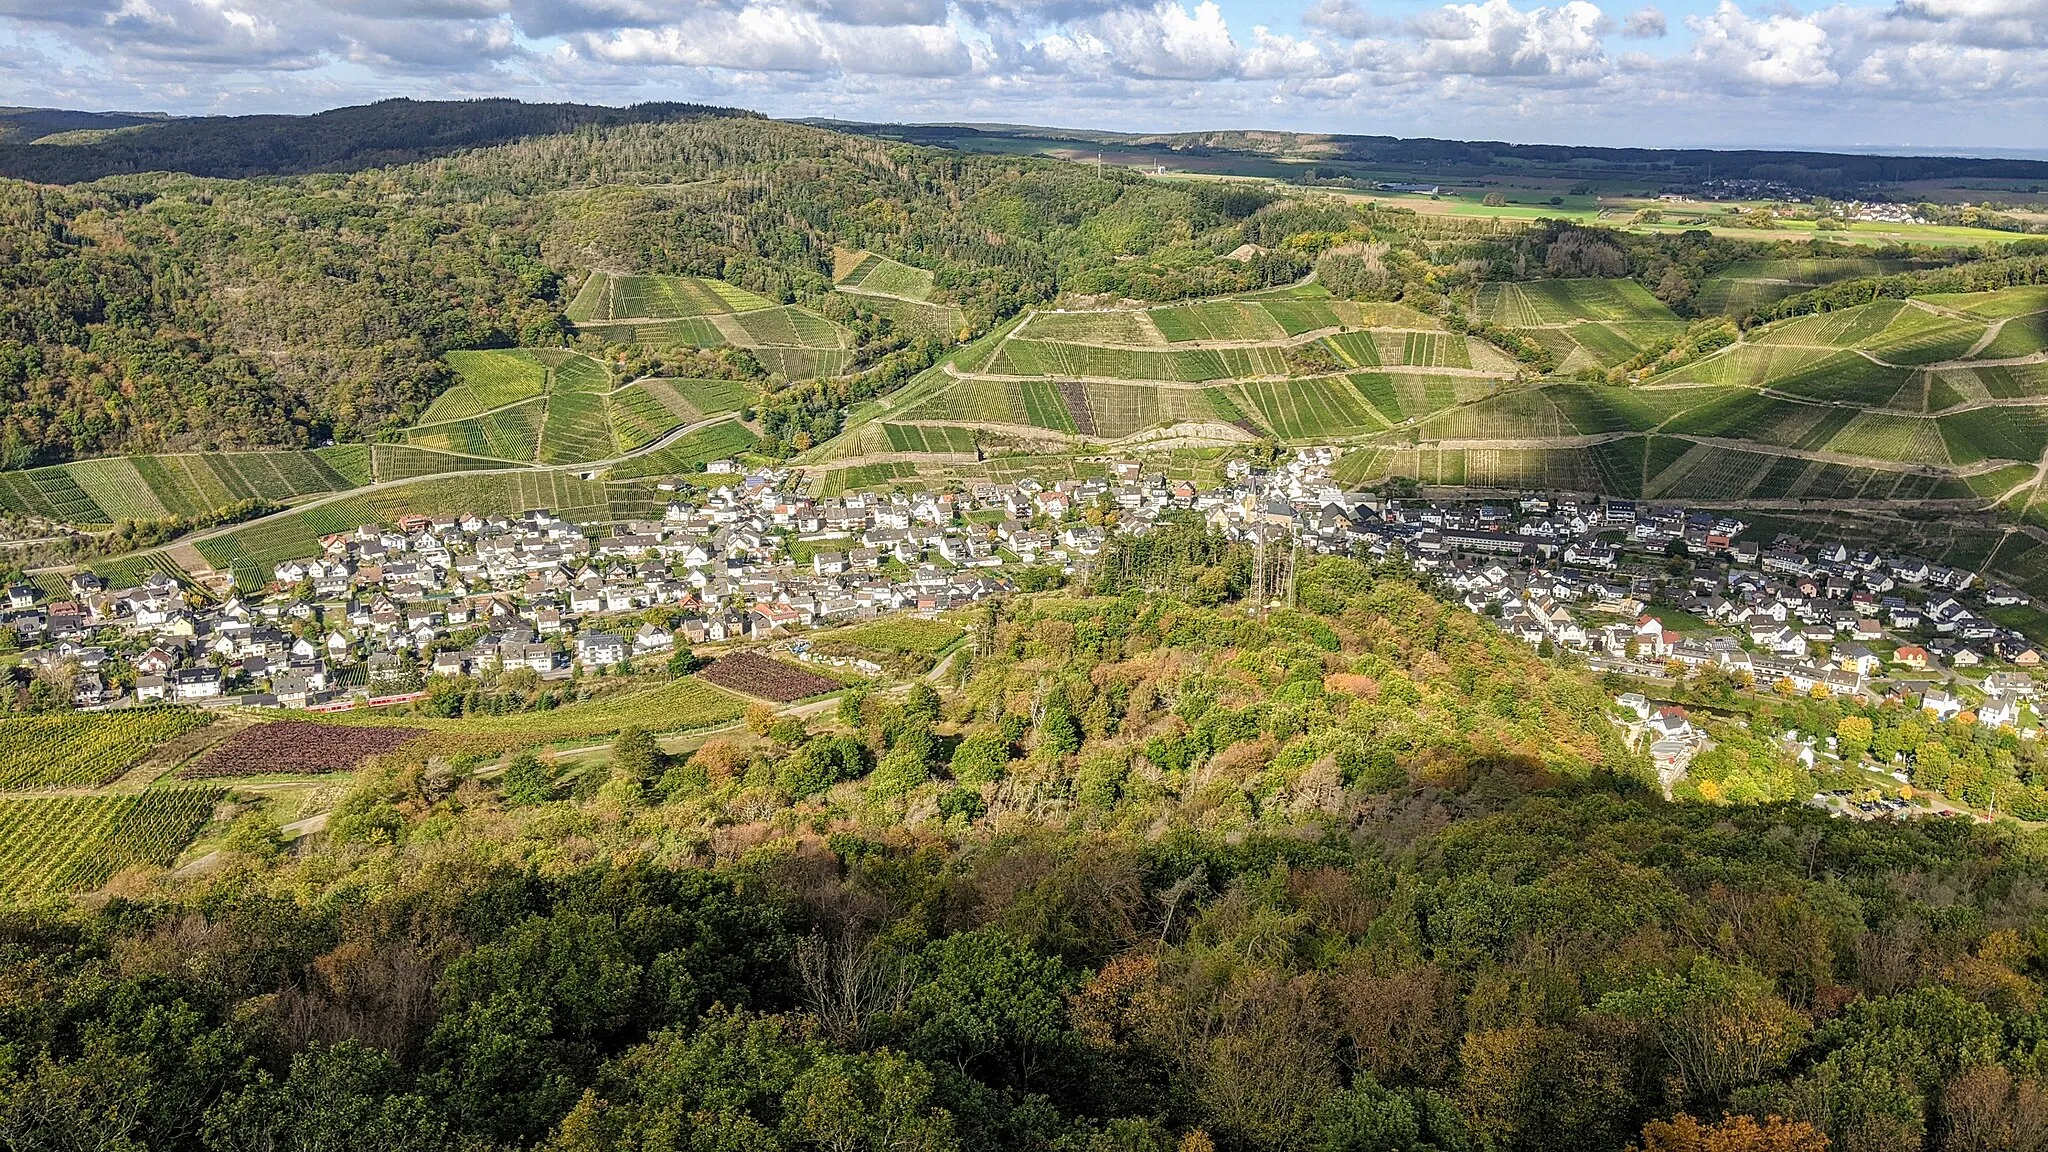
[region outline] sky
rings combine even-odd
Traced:
[[[1814,6],[1717,0],[950,0],[0,0],[0,104],[201,114],[308,112],[393,96],[452,98],[493,96],[615,104],[674,99],[740,106],[771,114],[906,122],[994,121],[1146,132],[1253,128],[1598,145],[2015,151],[2048,148],[2048,0],[1846,0]]]

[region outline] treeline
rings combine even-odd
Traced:
[[[1924,294],[1982,292],[2011,287],[2048,283],[2048,241],[2022,241],[2004,246],[2003,253],[1996,257],[1948,266],[1838,282],[1785,298],[1772,309],[1768,319],[1780,319],[1851,307],[1880,299],[1901,299]]]
[[[303,116],[265,115],[163,119],[115,115],[93,118],[85,127],[107,124],[130,129],[60,146],[0,145],[0,175],[43,183],[78,183],[120,174],[171,172],[210,177],[235,178],[349,171],[410,162],[463,149],[485,147],[531,136],[560,134],[584,125],[610,125],[711,116],[753,115],[732,109],[676,103],[648,103],[623,108],[570,104],[531,104],[509,99],[434,102],[397,98]]]

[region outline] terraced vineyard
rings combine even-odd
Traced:
[[[363,446],[312,451],[258,451],[99,458],[27,470],[0,472],[0,510],[81,525],[110,525],[125,520],[155,520],[172,516],[197,517],[246,500],[283,501],[350,489],[368,481],[360,475]]]
[[[1887,300],[1757,328],[1734,345],[1631,387],[1547,379],[1518,384],[1501,351],[1409,310],[1274,293],[1153,308],[1040,312],[958,354],[805,461],[822,469],[819,492],[902,482],[901,461],[957,455],[971,429],[984,460],[1012,452],[1149,440],[1213,443],[1266,435],[1283,441],[1358,444],[1338,472],[1353,484],[1405,477],[1425,484],[1509,489],[1547,487],[1686,500],[1821,503],[1916,501],[1980,502],[2025,487],[2048,444],[2047,292],[2021,289],[1926,301]],[[1556,345],[1563,367],[1615,364],[1686,326],[1635,282],[1582,280],[1486,285],[1478,295],[1480,316]],[[1759,266],[1741,271],[1818,280],[1844,268]]]
[[[753,396],[750,389],[730,381],[646,381],[614,386],[606,365],[583,354],[556,349],[516,349],[449,353],[448,361],[463,381],[437,399],[422,421],[406,434],[413,448],[485,458],[471,467],[489,467],[488,459],[515,463],[576,464],[606,459],[643,448],[682,425],[735,409]],[[395,471],[378,479],[404,479],[409,474]],[[688,391],[700,393],[703,406],[691,402]],[[783,310],[771,309],[761,315],[779,316]]]
[[[1725,267],[1701,284],[1696,303],[1701,312],[1739,317],[1759,313],[1787,297],[1838,281],[1886,275],[1909,267],[1905,261],[1868,258],[1805,258],[1745,261]]]
[[[934,278],[932,272],[910,266],[875,253],[860,253],[850,268],[836,279],[836,286],[842,291],[890,296],[921,302],[928,302],[934,290]]]
[[[856,418],[842,436],[810,457],[816,462],[849,461],[852,469],[885,462],[876,457],[961,455],[975,431],[996,452],[1118,442],[1224,444],[1265,436],[1294,441],[1326,441],[1372,434],[1496,390],[1515,371],[1507,356],[1483,341],[1448,331],[1440,321],[1408,307],[1336,300],[1308,285],[1285,291],[1154,307],[1039,311],[955,354],[948,363],[899,392],[873,422]],[[856,471],[834,484],[865,482],[870,474]]]
[[[1507,329],[1543,347],[1554,359],[1558,373],[1569,374],[1588,369],[1605,369],[1629,360],[1651,344],[1680,335],[1687,325],[1635,281],[1586,279],[1483,284],[1477,296],[1476,313],[1480,319]]]
[[[564,313],[578,329],[614,343],[667,347],[710,347],[727,344],[748,349],[771,371],[793,380],[842,374],[851,365],[850,336],[841,326],[808,309],[778,303],[722,281],[695,277],[619,274],[592,271]],[[906,284],[918,270],[896,265],[903,273],[869,271],[883,284]],[[946,329],[953,318],[952,309],[934,309],[933,327]],[[905,297],[914,303],[924,297]]]
[[[147,790],[137,795],[0,799],[0,903],[22,905],[47,896],[96,890],[123,869],[137,866],[168,867],[208,822],[223,794],[220,790],[198,787],[167,787]]]
[[[1886,300],[1759,328],[1738,344],[1631,388],[1554,382],[1439,406],[1409,436],[1381,435],[1388,443],[1352,453],[1339,470],[1346,481],[1369,484],[1397,476],[1435,484],[1509,488],[1538,476],[1547,487],[1575,477],[1594,492],[1700,502],[1777,501],[1815,503],[1988,500],[2029,488],[2048,444],[2048,342],[2036,337],[2036,325],[2048,318],[2048,292],[2031,288],[1919,301]],[[1568,305],[1610,315],[1614,308],[1588,289],[1559,287],[1538,295],[1525,283],[1482,293],[1482,303],[1503,321],[1557,315]],[[1577,333],[1599,323],[1588,315],[1554,329]],[[1578,451],[1591,466],[1581,471],[1552,453]],[[1992,354],[2007,328],[2020,332],[2002,350],[2019,356]],[[1576,440],[1550,449],[1542,440]],[[1828,270],[1790,269],[1812,277]]]

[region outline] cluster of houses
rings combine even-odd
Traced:
[[[546,678],[611,667],[674,650],[859,620],[894,611],[933,613],[1007,592],[1006,564],[1086,568],[1112,532],[1143,533],[1176,509],[1231,535],[1294,540],[1315,551],[1402,557],[1532,646],[1577,651],[1621,670],[1657,675],[1671,665],[1719,668],[1757,683],[1863,696],[1882,675],[1925,682],[1930,708],[1950,709],[1945,680],[1989,661],[2029,669],[2043,654],[1984,613],[2027,598],[1960,569],[1782,536],[1766,548],[1741,537],[1749,525],[1723,514],[1620,500],[1537,494],[1482,504],[1360,496],[1333,478],[1337,450],[1311,447],[1266,470],[1232,460],[1221,485],[1206,489],[1118,462],[1099,478],[975,483],[960,491],[811,497],[789,469],[763,469],[666,508],[661,520],[585,526],[538,509],[515,516],[412,516],[323,538],[319,554],[276,565],[267,594],[200,606],[167,575],[112,589],[89,571],[72,573],[62,599],[29,584],[10,588],[4,620],[31,666],[69,670],[77,707],[157,701],[327,706],[395,691],[425,675],[487,674],[522,667]],[[1685,613],[1685,627],[1666,628],[1664,605]],[[1979,715],[2004,716],[1998,695]]]

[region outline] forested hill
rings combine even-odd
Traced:
[[[67,187],[0,181],[0,399],[0,465],[11,467],[110,451],[295,444],[376,436],[407,426],[449,380],[439,356],[448,349],[560,344],[570,337],[562,311],[588,269],[716,277],[780,303],[814,302],[832,291],[835,249],[897,254],[934,273],[936,293],[979,327],[1050,297],[1066,277],[1109,268],[1123,282],[1177,283],[1222,291],[1261,287],[1307,270],[1296,256],[1218,261],[1245,240],[1239,225],[1273,195],[1157,186],[1134,174],[1037,159],[957,156],[751,117],[707,115],[685,120],[584,128],[402,166],[254,182],[150,173]],[[853,348],[856,370],[892,346]]]
[[[0,175],[44,183],[74,183],[119,174],[161,171],[230,178],[349,171],[414,161],[533,136],[562,134],[580,127],[665,122],[709,115],[730,116],[753,115],[735,110],[679,103],[647,103],[623,108],[576,104],[531,104],[509,99],[434,102],[399,98],[304,116],[261,115],[146,121],[134,117],[65,127],[134,126],[84,142],[57,144],[22,143],[0,146]]]
[[[1041,593],[940,621],[869,624],[820,644],[911,626],[944,651],[823,711],[755,707],[738,726],[666,751],[643,729],[621,730],[612,746],[552,757],[548,723],[679,723],[672,709],[616,709],[618,676],[548,686],[551,721],[503,714],[537,685],[441,683],[391,722],[434,730],[359,771],[318,838],[287,852],[271,809],[225,805],[217,868],[191,880],[130,868],[95,902],[0,914],[0,1139],[11,1148],[184,1152],[389,1149],[411,1152],[1590,1152],[2038,1152],[2048,1034],[2043,1005],[2045,874],[2039,834],[1958,820],[1865,824],[1797,805],[1664,802],[1604,714],[1603,686],[1428,594],[1406,572],[1324,557],[1301,572],[1298,609],[1247,613],[1252,556],[1191,526],[1118,541],[1095,594]],[[1824,731],[1843,709],[1836,701],[1782,700],[1729,768],[1806,794],[1816,783],[1760,729]],[[1979,734],[1978,756],[2028,755],[2011,732]]]

